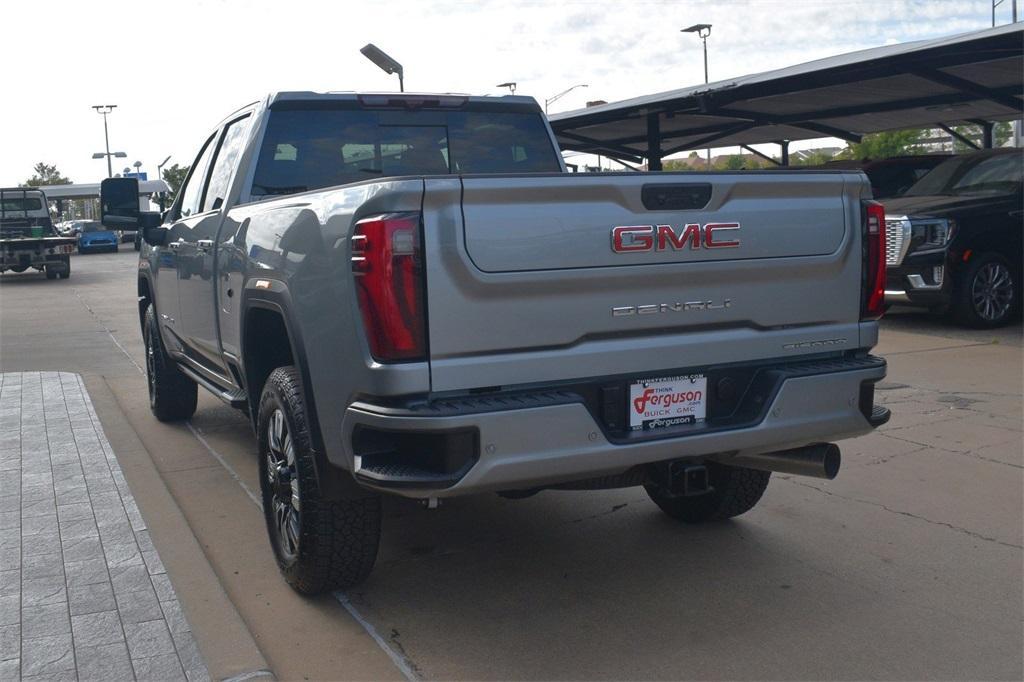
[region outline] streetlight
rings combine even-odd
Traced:
[[[704,63],[705,84],[709,83],[708,74],[707,45],[707,38],[710,34],[712,25],[708,24],[697,24],[681,30],[680,32],[696,33],[703,41]]]
[[[137,175],[141,175],[141,170],[142,162],[137,160],[132,164],[135,169],[136,176]]]
[[[588,84],[577,84],[545,100],[545,112],[547,115],[549,105],[567,94],[572,91],[578,88],[584,87],[589,87]]]
[[[373,44],[369,43],[359,50],[363,55],[380,68],[389,74],[397,74],[399,78],[400,88],[400,92],[404,92],[404,71],[402,65]]]
[[[506,82],[497,85],[494,87],[503,88],[509,88],[512,95],[514,95],[517,87],[517,82]]]
[[[702,39],[703,45],[704,72],[705,78],[705,84],[709,83],[708,70],[707,39],[711,31],[712,25],[708,24],[696,24],[682,30],[679,32],[695,33]],[[711,163],[711,150],[709,147],[706,152],[707,156],[707,168],[710,169]]]
[[[107,122],[107,115],[115,109],[118,105],[93,105],[92,108],[98,113],[103,114],[105,139],[105,154],[94,154],[92,158],[101,158],[106,155],[108,167],[108,177],[112,177],[111,153],[109,147],[109,138]],[[113,155],[120,158],[127,156],[122,152],[118,152]]]
[[[106,152],[108,153],[98,152],[92,155],[92,159],[98,159],[107,158],[108,166],[108,177],[112,177],[111,158],[127,158],[127,154],[124,152]]]
[[[162,180],[162,169],[167,163],[170,159],[172,155],[168,155],[162,162],[158,164],[158,171],[157,180]]]

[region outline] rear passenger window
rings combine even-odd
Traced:
[[[250,117],[247,115],[228,124],[215,159],[208,186],[203,203],[203,211],[215,210],[220,207],[226,198],[232,173],[245,140],[245,135],[249,126]]]

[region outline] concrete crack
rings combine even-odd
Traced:
[[[924,443],[895,435],[892,435],[888,432],[880,432],[879,435],[906,443],[922,446],[922,448],[913,452],[919,452],[923,449],[932,449],[941,451],[948,454],[965,457],[1018,469],[1024,469],[1024,466],[987,457],[974,453],[973,450],[965,451],[950,450],[936,445]],[[998,443],[993,443],[992,446],[996,446],[1012,444],[1018,442],[1017,439],[1011,439],[1007,441]],[[913,454],[911,453],[902,453],[905,454]]]
[[[613,513],[629,505],[627,503],[623,503],[621,504],[614,505],[608,510],[591,515],[574,519],[569,522],[573,523],[579,523],[583,521],[602,517]]]
[[[977,532],[945,522],[931,519],[905,511],[895,509],[883,504],[838,494],[792,478],[786,478],[785,480],[791,483],[814,490],[829,496],[878,508],[890,513],[911,518],[958,532],[980,540],[1015,549],[1024,549],[1024,545],[1014,544],[981,534]]]
[[[978,343],[960,344],[935,348],[890,352],[885,353],[886,358],[887,357],[910,354],[916,354],[958,349],[957,350],[966,348],[984,346],[989,346],[994,345],[990,342]]]

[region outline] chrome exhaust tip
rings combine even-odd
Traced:
[[[841,453],[838,445],[831,443],[818,443],[799,448],[753,455],[724,456],[715,460],[728,465],[774,472],[833,480],[837,475],[841,466]]]

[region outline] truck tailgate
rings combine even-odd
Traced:
[[[427,180],[424,202],[431,379],[435,391],[702,367],[717,363],[783,357],[858,347],[861,281],[860,199],[867,196],[867,184],[858,173],[820,173],[742,172],[717,174],[617,174],[481,177]],[[446,209],[454,201],[463,211]]]

